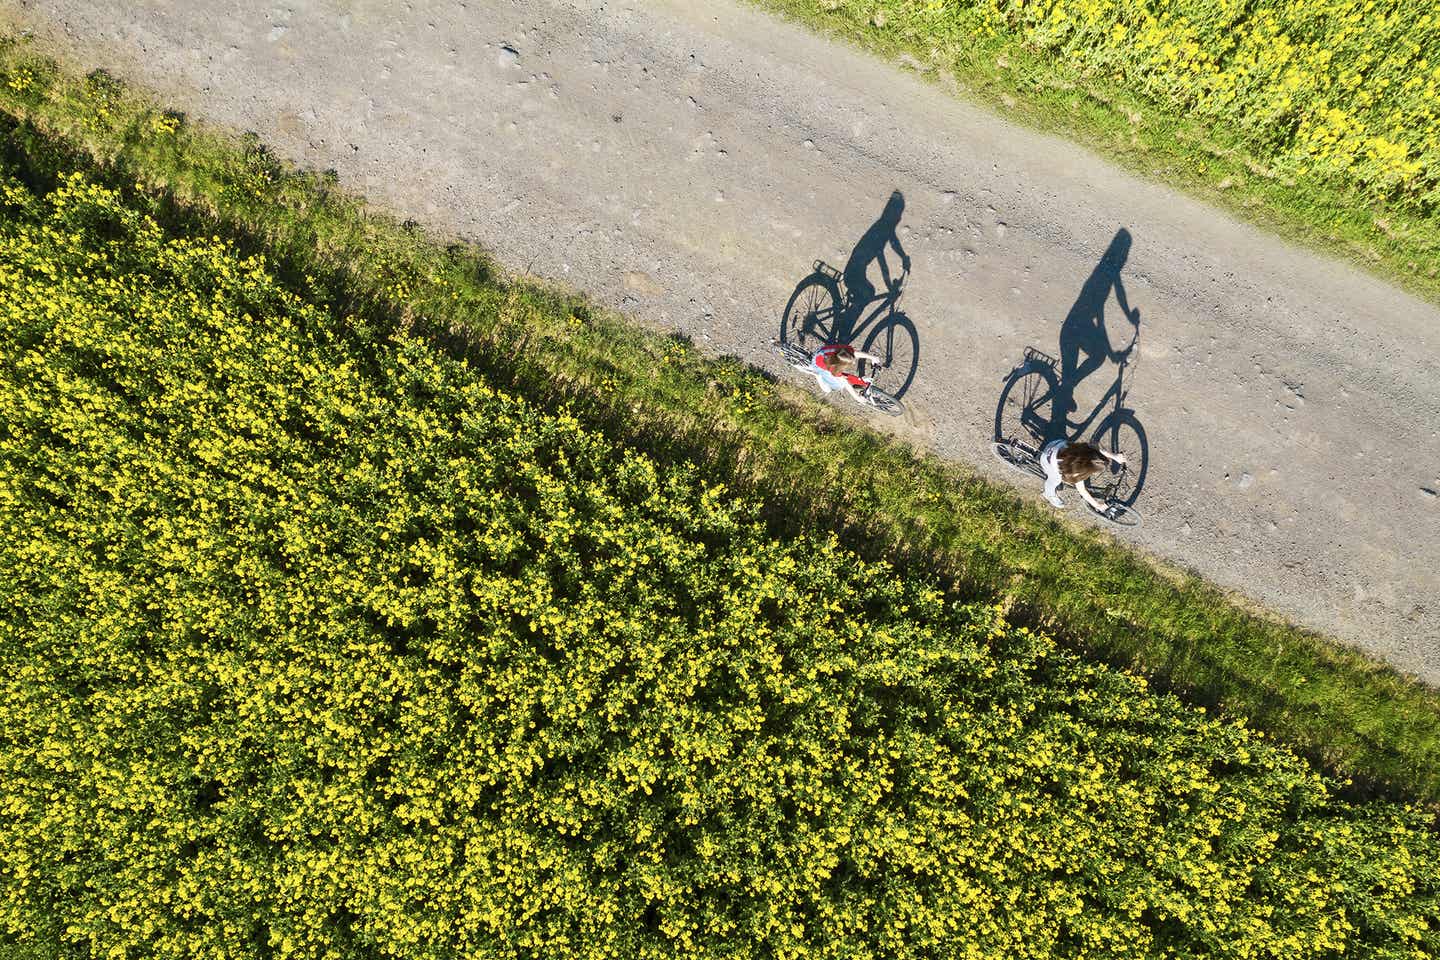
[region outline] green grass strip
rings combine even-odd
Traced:
[[[1149,179],[1164,182],[1293,242],[1351,261],[1432,301],[1440,301],[1440,122],[1440,15],[1393,0],[1318,0],[1312,3],[1112,0],[1056,0],[1042,4],[990,0],[749,0],[756,5],[893,60],[961,96],[1026,125],[1079,142]]]
[[[707,359],[691,346],[596,310],[580,297],[501,277],[481,251],[436,242],[414,228],[368,211],[361,200],[336,190],[330,176],[287,171],[254,141],[203,128],[160,110],[101,73],[81,80],[15,43],[0,51],[0,108],[14,118],[3,147],[28,178],[41,183],[83,161],[163,219],[228,235],[247,252],[264,252],[288,283],[361,329],[388,330],[398,324],[422,331],[481,371],[488,380],[643,449],[664,462],[692,460],[714,479],[764,504],[763,517],[778,534],[830,528],[867,557],[930,570],[963,599],[998,603],[1013,622],[1045,631],[1084,654],[1136,670],[1186,699],[1248,720],[1330,770],[1355,779],[1357,793],[1378,789],[1440,806],[1440,695],[1359,654],[1249,610],[1201,579],[1142,557],[1096,531],[1065,523],[968,470],[868,430],[812,398],[732,359]]]

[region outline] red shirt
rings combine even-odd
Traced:
[[[831,358],[847,345],[838,343],[824,345],[814,356],[813,361],[816,366],[829,375],[837,378],[842,376],[854,386],[863,388],[869,385],[863,379],[853,373],[849,372],[842,374],[835,373],[831,367]]]

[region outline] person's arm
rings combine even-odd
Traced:
[[[1101,454],[1109,460],[1122,466],[1127,464],[1127,457],[1122,453],[1113,453],[1100,449]]]
[[[897,231],[891,231],[889,238],[889,243],[901,259],[902,265],[905,271],[909,271],[911,264],[911,260],[901,244]]]
[[[883,358],[866,352],[857,350],[855,353],[856,360],[867,360],[876,364],[883,364]]]
[[[895,284],[888,265],[888,261],[884,254],[883,246],[876,258],[886,290],[895,290]]]
[[[1075,484],[1077,490],[1088,505],[1098,513],[1104,513],[1106,506],[1098,502],[1088,490],[1083,479]]]
[[[1132,310],[1128,303],[1128,299],[1121,276],[1117,273],[1114,278],[1113,285],[1117,304],[1130,323],[1138,329],[1139,321],[1139,309]],[[1111,362],[1118,362],[1128,355],[1135,341],[1133,336],[1131,344],[1122,350],[1108,349]],[[1109,347],[1107,337],[1107,348]]]

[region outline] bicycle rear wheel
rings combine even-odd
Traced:
[[[899,399],[879,388],[871,385],[860,395],[874,409],[891,416],[901,416],[904,411],[904,405]]]
[[[1051,431],[1055,390],[1054,375],[1047,370],[1028,365],[1017,369],[1007,380],[996,409],[994,441],[1008,440],[1038,447],[1042,445]]]
[[[821,347],[834,341],[840,304],[839,287],[828,277],[817,273],[803,279],[793,293],[782,317],[779,339],[784,343],[794,344],[812,355]]]
[[[1033,452],[1017,441],[1006,439],[993,441],[990,446],[996,458],[1010,468],[1043,479],[1044,473]]]
[[[790,343],[779,343],[778,351],[782,358],[793,367],[800,369],[808,368],[813,362],[813,356],[794,344]]]

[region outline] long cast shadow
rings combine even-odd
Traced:
[[[867,275],[872,262],[878,266],[887,291],[898,291],[910,269],[910,258],[899,241],[898,228],[905,206],[903,194],[898,190],[894,190],[877,220],[868,228],[857,242],[842,272],[846,298],[837,334],[846,338],[846,342],[853,340],[865,308],[876,299],[876,290]],[[891,270],[885,251],[887,247],[892,248],[900,259],[903,272],[897,273]]]
[[[1139,497],[1149,470],[1149,441],[1135,411],[1128,406],[1128,377],[1139,357],[1140,311],[1130,305],[1121,275],[1133,243],[1129,230],[1120,227],[1084,284],[1062,323],[1059,336],[1059,360],[1031,347],[1025,351],[1025,360],[1008,375],[996,410],[995,439],[1014,438],[1040,446],[1052,440],[1088,440],[1107,449],[1126,454],[1128,468],[1086,483],[1098,497],[1132,506]],[[1115,364],[1114,379],[1088,413],[1077,418],[1076,388],[1109,364]],[[1128,343],[1121,335],[1121,346],[1112,343],[1104,311],[1112,294],[1129,330]]]
[[[1131,308],[1121,275],[1132,245],[1131,233],[1122,227],[1116,233],[1109,246],[1084,284],[1061,326],[1059,338],[1060,364],[1058,391],[1055,399],[1056,423],[1061,429],[1055,438],[1075,439],[1084,427],[1072,434],[1064,427],[1076,409],[1075,391],[1082,382],[1109,363],[1117,364],[1121,374],[1138,342],[1140,310]],[[1112,291],[1121,313],[1134,329],[1128,344],[1119,350],[1111,343],[1105,321],[1105,305]]]
[[[796,344],[811,352],[827,344],[846,343],[882,358],[883,369],[876,376],[877,385],[900,398],[912,385],[920,360],[918,332],[909,317],[896,308],[912,263],[897,234],[905,203],[902,192],[894,190],[879,215],[856,243],[842,271],[816,260],[813,272],[800,281],[788,302],[781,320],[780,341]],[[873,265],[878,268],[885,289],[879,293],[868,276]],[[887,248],[900,258],[898,272],[886,254]]]

